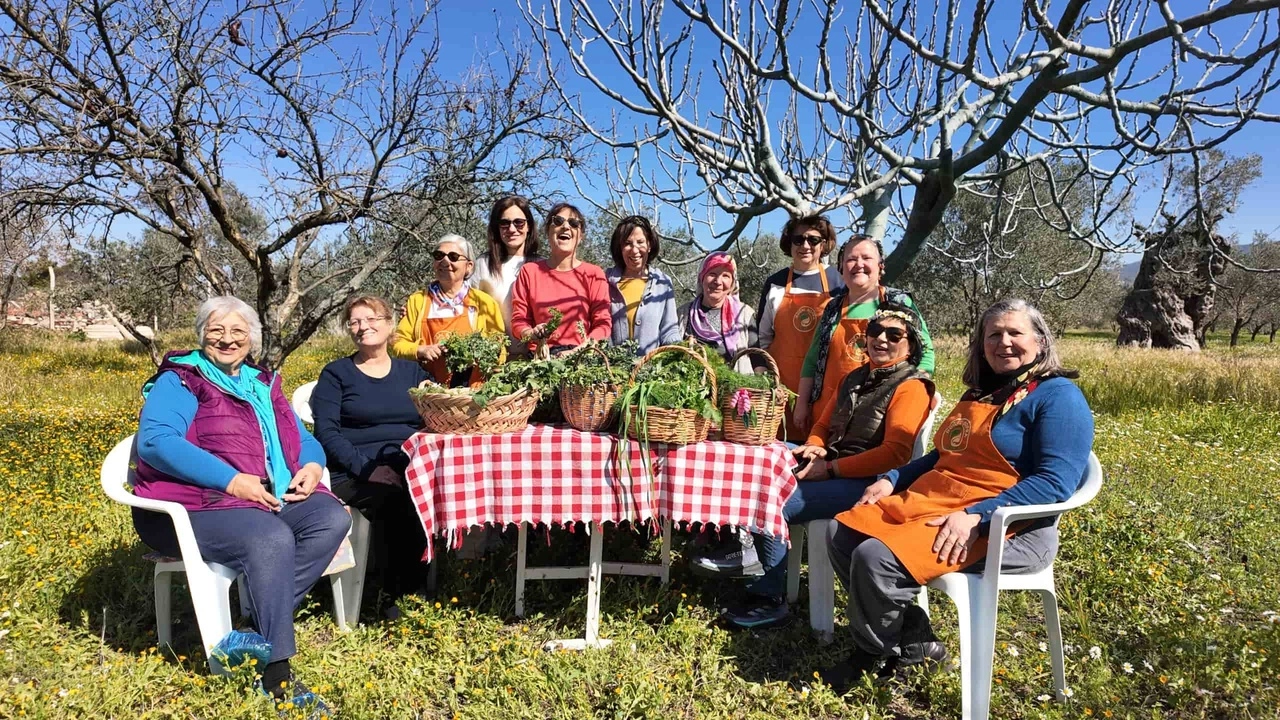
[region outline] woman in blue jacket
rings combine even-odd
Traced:
[[[616,266],[605,271],[610,290],[613,344],[620,344],[633,339],[638,345],[638,352],[643,355],[661,345],[679,342],[682,336],[676,312],[674,287],[669,277],[650,265],[660,254],[659,238],[646,218],[639,216],[628,216],[619,222],[612,235],[610,250]]]

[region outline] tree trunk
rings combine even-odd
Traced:
[[[1250,341],[1255,342],[1258,335],[1261,331],[1263,327],[1263,324],[1256,324],[1251,330],[1251,334]]]
[[[1277,331],[1280,327],[1275,326],[1277,325],[1272,325],[1270,329],[1269,336],[1269,342],[1274,344],[1276,337]]]
[[[1245,324],[1243,319],[1238,318],[1234,320],[1232,330],[1230,336],[1230,341],[1229,346],[1233,348],[1237,346],[1240,333]]]
[[[7,327],[7,321],[8,307],[12,298],[13,289],[16,283],[16,280],[23,266],[23,262],[19,261],[12,269],[5,281],[5,285],[2,298],[0,296],[0,329]]]

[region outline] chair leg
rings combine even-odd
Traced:
[[[826,546],[828,525],[835,521],[823,520],[810,522],[806,530],[808,538],[809,580],[809,600],[811,627],[822,643],[830,643],[834,636],[834,574]]]
[[[1043,601],[1054,682],[1055,693],[1060,703],[1065,701],[1066,697],[1064,692],[1066,688],[1064,651],[1058,606],[1054,589],[1050,588],[1037,591]]]
[[[172,645],[172,600],[171,595],[172,571],[163,571],[157,567],[154,576],[154,599],[157,629],[157,645],[161,648]]]
[[[964,716],[973,720],[988,720],[991,701],[996,622],[998,611],[998,598],[994,595],[988,597],[983,594],[983,583],[975,579],[970,581],[972,624],[970,635],[971,645],[972,670],[970,676],[972,682],[973,692],[970,706],[972,714]]]
[[[344,572],[329,576],[333,598],[335,621],[340,631],[345,632],[349,631],[350,627],[346,620],[348,613],[345,603],[345,597],[343,577]]]
[[[789,528],[791,546],[788,553],[787,566],[787,602],[793,604],[798,600],[801,567],[805,542],[806,524],[791,524]],[[812,553],[809,560],[812,564]],[[811,594],[812,592],[812,576],[811,578]]]
[[[970,593],[964,592],[948,593],[956,606],[960,651],[959,656],[961,664],[960,668],[962,697],[962,720],[973,720],[974,686],[974,673],[975,661],[973,654],[974,641],[973,634],[974,619],[971,613]]]
[[[203,644],[213,672],[220,675],[223,670],[210,653],[214,646],[226,636],[233,628],[230,612],[229,593],[234,577],[223,574],[206,567],[194,572],[188,566],[187,571],[187,580]]]
[[[928,590],[927,586],[921,586],[916,598],[916,603],[924,612],[927,618],[930,613]]]
[[[351,537],[355,565],[334,578],[333,585],[335,596],[335,612],[339,613],[338,624],[344,631],[358,625],[366,574],[368,567],[368,559],[371,540],[371,523],[359,510],[351,509],[352,520]],[[338,597],[341,593],[342,611],[338,612]]]

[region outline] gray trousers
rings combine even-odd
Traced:
[[[848,593],[848,615],[856,646],[866,653],[879,656],[896,656],[900,654],[904,612],[921,587],[884,543],[838,523],[828,540],[828,550],[833,569]],[[1051,524],[1021,533],[1005,542],[1001,571],[1014,574],[1031,573],[1046,567],[1056,555],[1058,540],[1057,528]],[[962,572],[981,573],[986,563],[985,557]]]

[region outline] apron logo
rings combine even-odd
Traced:
[[[846,354],[855,364],[862,365],[866,360],[865,346],[866,344],[865,334],[860,332],[846,343]]]
[[[944,427],[941,435],[942,447],[946,450],[952,452],[963,452],[967,447],[971,431],[971,424],[968,418],[959,417],[950,419]]]
[[[817,312],[811,307],[806,306],[798,309],[793,317],[793,327],[798,331],[802,333],[808,333],[813,330],[817,322]]]

